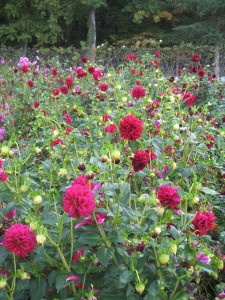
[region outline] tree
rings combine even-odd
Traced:
[[[96,9],[102,6],[104,6],[106,5],[106,1],[104,0],[79,0],[81,4],[83,4],[85,7],[87,11],[88,17],[88,21],[87,28],[88,26],[87,40],[87,44],[88,54],[87,52],[90,61],[93,62],[95,61],[96,51]]]
[[[9,42],[14,45],[24,45],[24,54],[25,54],[28,43],[47,44],[54,44],[57,42],[61,32],[61,29],[58,23],[58,20],[61,15],[60,4],[60,0],[52,0],[51,2],[44,0],[41,1],[37,0],[3,0],[0,7],[0,15],[4,16],[4,20],[0,25],[0,37],[4,43],[8,43]]]
[[[198,44],[213,45],[215,46],[215,73],[219,78],[219,64],[220,56],[219,49],[220,45],[225,44],[225,21],[224,17],[225,13],[225,0],[171,0],[169,1],[174,5],[173,9],[176,13],[177,17],[177,23],[173,29],[173,31],[168,37],[172,42],[181,41],[186,41]]]

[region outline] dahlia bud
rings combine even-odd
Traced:
[[[99,162],[105,163],[109,161],[109,158],[105,155],[103,156],[101,156],[99,160],[101,161]]]
[[[84,171],[86,168],[86,164],[84,162],[80,162],[82,163],[79,163],[77,167],[79,169],[77,170]]]
[[[218,264],[218,268],[219,270],[223,270],[224,269],[224,265],[223,261],[219,261]]]
[[[35,152],[36,154],[40,154],[42,150],[38,147],[35,147]]]
[[[95,174],[93,171],[89,171],[89,172],[85,174],[85,178],[89,179],[87,180],[92,180],[94,178]]]
[[[8,154],[10,149],[6,146],[2,146],[1,149],[1,153],[4,155]]]
[[[158,225],[157,227],[155,227],[153,232],[158,235],[161,233],[161,229]]]
[[[59,171],[59,176],[63,177],[67,175],[67,170],[65,168],[61,168]]]
[[[162,254],[159,256],[159,260],[162,265],[163,263],[163,265],[168,263],[169,261],[169,255],[167,254]]]
[[[120,151],[118,150],[114,150],[111,152],[111,156],[113,160],[121,159],[120,158]]]
[[[135,289],[139,294],[142,294],[143,293],[145,289],[145,285],[143,283],[139,282],[137,284],[136,282]]]
[[[1,277],[0,280],[0,289],[6,288],[5,287],[7,284],[7,280],[5,276],[3,277]]]
[[[179,124],[174,124],[173,126],[173,130],[177,131],[178,129],[179,131],[180,126],[179,128]]]
[[[36,222],[32,222],[28,225],[30,226],[30,230],[32,231],[36,231],[38,227],[38,224]]]
[[[46,240],[46,237],[42,234],[38,234],[36,237],[37,242],[38,244],[42,244],[43,246],[43,244]]]
[[[192,204],[198,204],[200,200],[199,197],[195,196],[192,202],[194,203]]]
[[[196,190],[201,190],[202,186],[202,184],[201,183],[197,183],[196,186]]]
[[[171,244],[170,249],[171,253],[176,254],[177,252],[177,245],[175,244]]]
[[[20,190],[23,194],[24,193],[28,191],[28,186],[24,185],[23,184],[20,188]]]
[[[173,170],[177,169],[177,165],[174,161],[173,164],[172,170]]]
[[[17,274],[20,279],[22,280],[26,280],[30,279],[30,275],[26,272],[25,272],[22,270],[18,270]]]
[[[164,214],[165,210],[163,207],[158,207],[157,210],[157,214],[161,216]]]
[[[42,203],[42,197],[40,195],[36,195],[38,196],[35,196],[33,200],[34,204],[38,204],[37,205]]]

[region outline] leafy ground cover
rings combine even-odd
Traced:
[[[64,68],[58,61],[50,65],[44,61],[30,62],[28,58],[21,58],[18,63],[1,59],[1,91],[0,138],[1,142],[0,179],[0,255],[0,295],[2,299],[100,299],[157,299],[225,299],[224,241],[225,237],[223,214],[224,210],[225,180],[224,157],[225,117],[224,108],[225,86],[210,73],[207,66],[201,66],[201,58],[197,53],[190,57],[190,69],[181,69],[177,78],[165,76],[160,69],[160,51],[139,57],[132,53],[126,56],[123,64],[106,72],[102,66],[91,65],[87,58],[83,56],[79,67]]]

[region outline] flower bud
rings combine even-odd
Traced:
[[[21,270],[19,270],[18,273],[18,277],[23,280],[27,280],[30,279],[30,275],[28,273]]]
[[[20,188],[20,190],[23,194],[24,193],[28,191],[28,186],[24,185],[23,184]]]
[[[64,168],[60,168],[59,172],[59,176],[63,177],[67,175],[67,170]]]
[[[157,235],[161,233],[161,229],[158,225],[157,227],[155,227],[153,232],[157,234]]]
[[[111,156],[113,160],[116,160],[120,158],[120,151],[118,150],[114,150],[111,152]]]
[[[192,204],[198,204],[200,200],[199,197],[196,196],[194,197],[192,202],[194,203]]]
[[[5,276],[1,278],[0,279],[0,289],[6,288],[5,287],[7,284],[7,280]]]
[[[170,249],[171,253],[176,254],[177,252],[177,245],[176,244],[172,244],[170,247]]]
[[[177,131],[178,129],[179,131],[180,126],[179,128],[179,124],[174,124],[173,126],[173,130]]]
[[[39,195],[38,195],[34,197],[33,202],[38,205],[39,204],[43,203],[42,202],[42,197]]]
[[[1,149],[1,153],[4,155],[8,154],[10,149],[8,149],[10,148],[6,146],[2,146]]]
[[[145,289],[145,285],[143,283],[139,282],[137,284],[136,282],[135,289],[139,294],[142,294],[143,293]]]
[[[159,257],[159,259],[160,263],[164,265],[165,263],[166,265],[169,261],[169,255],[165,254],[161,254]]]
[[[35,152],[36,154],[40,154],[42,150],[38,147],[35,147]]]
[[[109,161],[109,159],[106,155],[102,155],[104,156],[101,156],[99,160],[101,161],[99,162],[105,163]]]
[[[43,234],[39,234],[36,236],[36,240],[38,244],[42,244],[43,246],[43,244],[46,240],[46,238]]]

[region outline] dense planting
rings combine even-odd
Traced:
[[[49,65],[43,61],[30,62],[28,58],[20,58],[20,62],[1,60],[0,153],[0,206],[0,295],[2,299],[108,299],[153,299],[157,300],[204,299],[225,299],[224,240],[223,221],[225,186],[224,150],[225,124],[224,104],[225,86],[201,64],[201,58],[197,53],[190,57],[190,69],[177,70],[180,76],[167,78],[160,69],[160,51],[150,54],[140,57],[129,53],[118,68],[105,71],[103,67],[91,65],[86,57],[81,58],[80,66],[64,69],[59,63]]]

